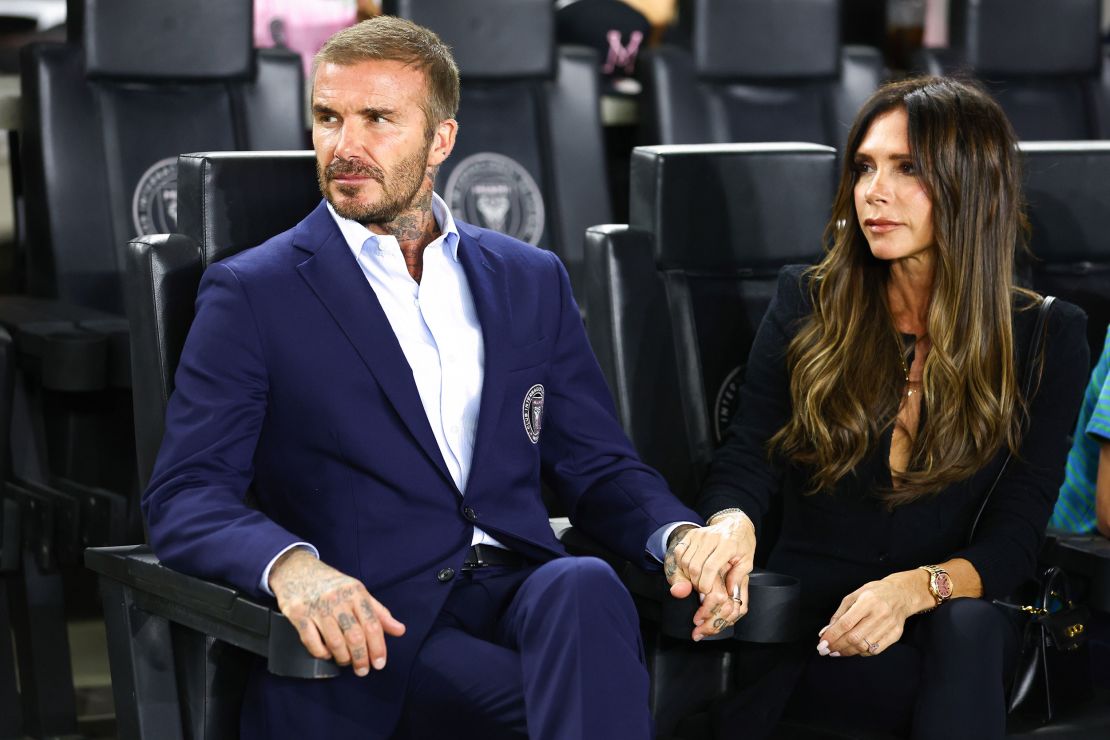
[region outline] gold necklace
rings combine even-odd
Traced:
[[[906,362],[904,348],[900,344],[899,349],[899,356],[904,375],[905,383],[905,395],[908,399],[916,393],[922,393],[922,383],[919,381],[911,381],[910,376],[909,367]]]

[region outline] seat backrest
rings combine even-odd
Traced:
[[[1088,338],[1093,364],[1100,355],[1110,317],[1110,212],[1106,200],[1110,187],[1110,141],[1072,141],[1068,142],[1024,142],[1020,145],[1024,156],[1025,184],[1024,190],[1031,227],[1030,246],[1035,258],[1032,264],[1033,285],[1039,292],[1058,296],[1081,306],[1088,313]]]
[[[441,166],[436,185],[456,218],[505,233],[556,252],[566,264],[573,282],[579,282],[583,235],[588,225],[607,222],[611,216],[601,124],[597,56],[591,49],[575,47],[557,49],[555,42],[554,4],[549,0],[486,0],[466,2],[451,0],[386,0],[383,9],[435,30],[452,48],[462,79],[458,137],[453,155]]]
[[[36,44],[25,49],[22,60],[22,167],[26,205],[28,285],[32,293],[118,313],[123,311],[121,246],[137,234],[175,231],[178,207],[176,161],[180,152],[219,149],[299,149],[305,146],[302,70],[297,56],[281,50],[251,50],[251,0],[70,0],[70,42]]]
[[[283,152],[219,152],[182,155],[179,159],[179,224],[183,233],[141,236],[131,241],[127,253],[128,316],[131,324],[133,393],[140,486],[146,488],[163,435],[166,405],[174,387],[174,375],[194,313],[194,304],[201,275],[206,266],[257,244],[293,226],[314,208],[321,198],[316,182],[313,151]]]
[[[949,50],[924,55],[932,72],[969,74],[982,81],[1002,105],[1021,140],[1055,140],[1110,138],[1110,66],[1101,45],[1100,30],[1101,0],[949,0]]]
[[[587,233],[587,302],[589,337],[612,389],[622,424],[646,462],[659,468],[679,496],[689,502],[695,497],[703,473],[733,412],[751,342],[775,289],[778,270],[785,264],[811,262],[822,253],[821,235],[828,217],[836,180],[836,152],[831,148],[813,144],[786,143],[644,147],[633,150],[630,224],[593,228]]]
[[[669,144],[780,141],[811,141],[840,147],[859,108],[882,80],[882,59],[876,48],[840,46],[840,0],[695,0],[692,51],[665,46],[647,54],[641,67],[645,93],[640,115],[643,142]]]

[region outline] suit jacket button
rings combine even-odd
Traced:
[[[478,518],[476,511],[470,507],[465,507],[463,510],[464,517],[468,520],[473,521]]]
[[[454,569],[449,567],[443,569],[438,572],[437,576],[437,580],[443,583],[450,581],[454,577],[455,573]]]

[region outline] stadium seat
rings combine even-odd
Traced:
[[[461,3],[454,0],[385,0],[383,10],[432,28],[451,46],[463,80],[458,117],[460,132],[453,155],[440,169],[436,188],[460,219],[509,234],[557,253],[566,265],[574,286],[581,283],[582,236],[588,226],[611,219],[600,114],[598,56],[590,49],[579,47],[556,48],[554,6],[552,0],[487,0]]]
[[[821,238],[836,180],[835,150],[816,144],[773,143],[640,147],[632,152],[630,224],[596,226],[587,231],[585,301],[590,319],[586,328],[615,400],[619,419],[644,460],[659,470],[682,500],[693,503],[707,465],[733,412],[748,349],[775,288],[780,266],[811,261],[821,253]],[[679,726],[681,720],[730,686],[727,653],[693,654],[660,638],[653,646],[653,654],[687,667],[687,671],[656,670],[653,685],[657,725],[663,735]],[[751,639],[751,612],[736,628],[735,638],[760,642],[777,640]],[[752,594],[750,600],[754,610],[768,594]],[[791,629],[784,624],[782,638],[789,639]],[[700,680],[691,688],[691,673]]]
[[[1065,142],[1021,142],[1020,147],[1024,157],[1024,190],[1032,233],[1030,237],[1032,285],[1039,292],[1058,296],[1081,306],[1088,313],[1088,334],[1093,364],[1100,355],[1110,315],[1110,213],[1105,204],[1105,194],[1110,192],[1110,141],[1069,141]]]
[[[883,76],[881,54],[873,47],[841,46],[839,29],[840,3],[836,0],[779,0],[772,3],[753,0],[694,0],[692,51],[666,45],[644,54],[640,66],[644,89],[641,110],[642,144],[677,144],[788,141],[807,141],[840,147],[860,106],[878,86]]]
[[[949,0],[949,48],[923,50],[918,68],[934,74],[964,74],[980,79],[1002,105],[1021,140],[1110,139],[1110,51],[1103,48],[1100,36],[1101,0],[1061,0],[1047,4],[1038,0]]]
[[[131,379],[119,246],[135,234],[172,229],[176,216],[176,156],[180,151],[201,148],[300,148],[305,144],[301,70],[296,56],[274,51],[253,52],[250,45],[251,3],[247,0],[169,0],[153,3],[131,0],[69,0],[66,43],[38,43],[24,48],[21,60],[22,119],[19,155],[26,295],[0,297],[0,323],[10,340],[14,376],[2,419],[5,458],[12,459],[3,496],[23,522],[3,531],[3,547],[18,553],[18,567],[5,573],[17,645],[24,733],[35,735],[66,735],[77,731],[65,618],[75,610],[89,611],[87,600],[66,605],[61,574],[78,567],[84,546],[134,541],[143,537],[138,511],[130,387]]]

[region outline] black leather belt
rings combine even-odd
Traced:
[[[462,570],[469,570],[492,566],[512,566],[519,567],[532,562],[519,553],[503,548],[485,544],[475,544],[469,549],[463,563]]]

